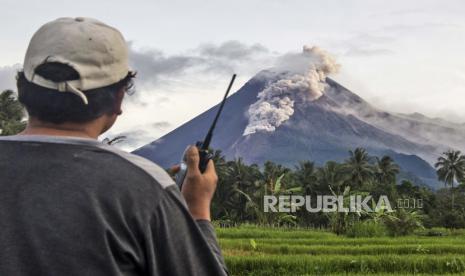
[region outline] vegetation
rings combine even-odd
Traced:
[[[438,237],[425,236],[423,231],[410,236],[391,238],[387,237],[351,238],[336,235],[325,231],[295,228],[273,228],[248,225],[232,228],[218,228],[217,232],[228,267],[232,275],[423,275],[463,275],[465,271],[465,232],[442,229],[436,229],[444,235]]]
[[[444,152],[444,156],[438,158],[438,162],[434,165],[437,169],[437,173],[439,181],[443,181],[446,187],[449,186],[453,189],[450,190],[453,192],[454,184],[465,179],[465,156],[459,151],[448,150],[450,151]],[[451,204],[453,210],[454,208],[454,192],[451,195]]]
[[[111,138],[107,137],[102,140],[103,143],[110,145],[114,145],[118,143],[122,142],[128,137],[121,135]]]
[[[24,121],[25,114],[24,109],[15,96],[14,92],[11,90],[6,90],[0,93],[0,135],[6,136],[7,135],[12,135],[22,131],[25,128],[26,124]]]
[[[231,275],[465,275],[465,228],[465,213],[465,190],[464,167],[460,164],[465,157],[458,152],[447,152],[437,160],[438,179],[445,182],[446,187],[437,191],[415,185],[406,179],[399,179],[399,166],[388,156],[372,159],[366,150],[359,148],[349,152],[348,160],[341,163],[330,161],[320,167],[309,161],[300,162],[293,170],[267,161],[261,168],[257,165],[246,166],[241,159],[226,162],[219,151],[215,152],[215,159],[220,166],[220,182],[214,200],[214,215],[216,220],[218,237]],[[373,212],[310,213],[305,210],[287,213],[263,213],[263,195],[290,195],[341,195],[345,203],[351,195],[372,195],[375,202],[379,196],[386,195],[394,205],[394,213],[383,207]]]
[[[349,152],[347,160],[341,163],[330,161],[320,167],[310,161],[302,161],[293,169],[268,161],[261,167],[257,165],[246,165],[242,159],[226,161],[219,150],[214,153],[220,181],[213,203],[213,217],[224,226],[246,223],[269,226],[294,226],[327,229],[339,235],[344,234],[359,236],[379,236],[382,232],[393,236],[406,235],[424,227],[465,228],[465,185],[453,185],[464,181],[465,171],[465,157],[459,152],[449,151],[439,158],[437,164],[439,180],[444,181],[447,186],[435,192],[426,186],[417,186],[405,179],[398,179],[400,168],[390,156],[372,157],[362,147]],[[319,195],[328,195],[343,196],[344,202],[349,200],[349,196],[360,195],[373,195],[373,204],[383,195],[387,196],[395,212],[388,212],[384,209],[374,213],[354,212],[311,213],[301,207],[294,212],[283,213],[263,212],[263,199],[265,195],[299,195],[315,197]],[[449,204],[453,200],[454,205]]]
[[[438,161],[434,166],[439,169],[437,170],[438,180],[443,181],[446,187],[449,186],[453,188],[455,183],[465,179],[465,156],[459,151],[448,150],[450,151],[444,152],[444,156],[439,157]]]

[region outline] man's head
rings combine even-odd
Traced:
[[[112,126],[117,116],[121,113],[121,103],[125,92],[132,87],[132,79],[135,75],[130,70],[128,64],[128,52],[126,42],[119,31],[94,19],[86,18],[61,18],[44,25],[35,33],[30,42],[24,62],[24,70],[18,73],[17,80],[19,99],[25,106],[32,120],[53,126],[88,124],[99,121],[95,126],[101,128],[98,132],[103,132]]]

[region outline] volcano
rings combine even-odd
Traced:
[[[372,156],[389,155],[398,163],[405,174],[412,176],[419,182],[434,188],[438,187],[435,171],[432,166],[437,157],[446,149],[464,147],[465,127],[459,124],[447,123],[441,120],[429,118],[420,114],[398,114],[386,112],[374,107],[357,95],[330,78],[326,78],[326,83],[323,95],[317,99],[312,101],[298,100],[294,102],[292,115],[273,131],[258,131],[252,134],[243,135],[249,123],[249,107],[257,101],[258,93],[271,84],[286,77],[287,73],[264,70],[251,79],[228,99],[217,125],[211,146],[212,148],[221,150],[228,160],[242,158],[248,164],[262,164],[268,160],[288,166],[293,166],[302,160],[309,160],[321,165],[330,160],[343,161],[348,157],[348,151],[358,147],[365,147]],[[179,162],[186,145],[192,144],[203,139],[218,109],[218,105],[208,110],[157,140],[134,151],[134,153],[147,158],[164,167],[169,167]]]

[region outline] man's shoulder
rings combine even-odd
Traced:
[[[91,164],[95,164],[95,169],[102,172],[111,171],[112,173],[108,175],[130,175],[134,177],[147,179],[155,185],[159,186],[163,189],[175,185],[174,182],[164,169],[151,161],[142,157],[126,152],[92,139],[69,137],[46,136],[40,135],[26,135],[22,136],[14,136],[0,137],[0,144],[9,144],[9,149],[19,151],[30,152],[28,149],[33,148],[37,150],[38,146],[42,146],[44,155],[42,159],[56,157],[58,152],[68,152],[68,159],[64,156],[59,156],[65,161],[71,161],[82,169]],[[34,159],[32,154],[27,155]]]
[[[123,159],[153,178],[164,188],[166,188],[175,184],[174,182],[165,170],[155,163],[143,157],[130,153],[126,152],[110,146],[102,144],[100,148]]]

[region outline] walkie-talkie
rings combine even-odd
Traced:
[[[228,95],[235,80],[237,74],[233,74],[232,78],[229,84],[223,99],[220,105],[216,115],[210,128],[204,140],[196,142],[196,146],[199,150],[200,159],[199,164],[199,169],[202,174],[205,171],[209,161],[211,160],[213,156],[211,152],[208,151],[209,147],[213,134],[216,124],[221,113],[225,103]],[[187,171],[187,167],[185,157],[187,147],[185,151],[184,151],[180,166],[180,170],[176,175],[176,183],[180,190],[181,190]]]

